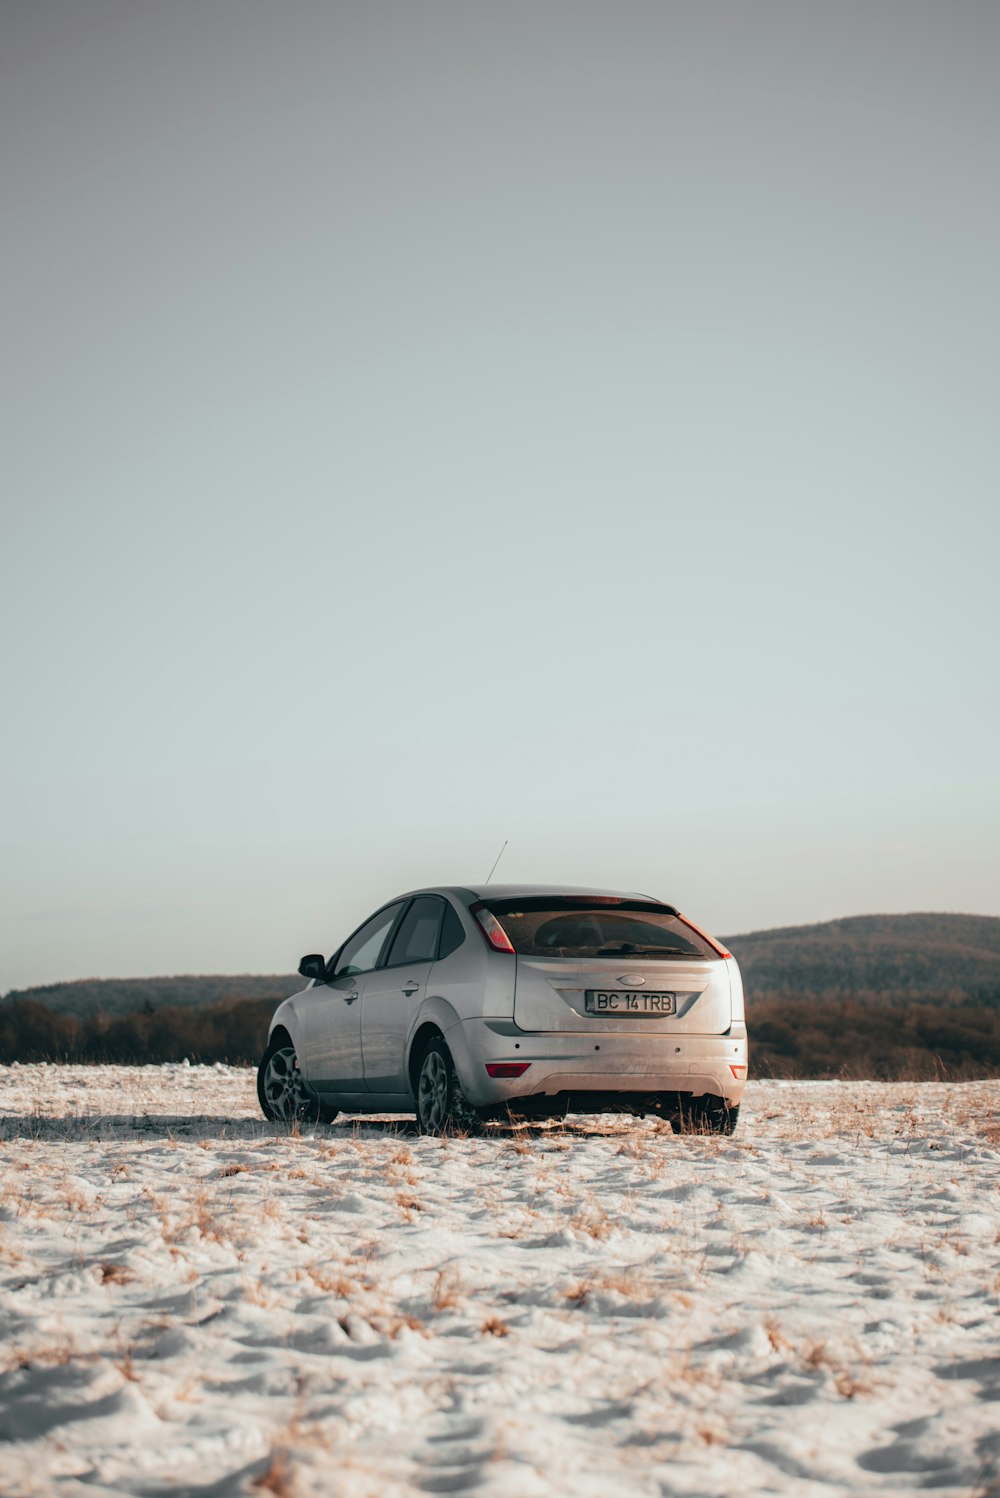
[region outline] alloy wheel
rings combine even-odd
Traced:
[[[301,1116],[305,1109],[306,1099],[300,1073],[297,1066],[294,1048],[287,1046],[275,1050],[268,1059],[265,1069],[263,1083],[264,1094],[275,1118],[290,1121]]]
[[[448,1118],[448,1102],[449,1086],[446,1062],[440,1051],[435,1048],[429,1050],[422,1063],[418,1084],[418,1107],[420,1123],[427,1133],[441,1133]]]

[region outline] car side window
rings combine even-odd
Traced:
[[[439,933],[444,912],[444,902],[436,896],[419,896],[414,898],[395,935],[385,965],[391,967],[432,960],[437,956]]]
[[[333,978],[364,973],[374,969],[391,930],[402,908],[402,901],[397,903],[377,913],[350,938],[338,956]]]
[[[439,959],[447,957],[461,946],[465,940],[465,930],[457,913],[449,902],[445,902],[445,913],[442,928],[438,955]]]

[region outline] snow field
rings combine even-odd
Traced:
[[[251,1071],[233,1068],[0,1066],[0,1493],[287,1495],[556,1495],[881,1494],[984,1498],[1000,1489],[1000,1084],[750,1083],[735,1138],[674,1137],[660,1121],[605,1117],[555,1127],[494,1130],[482,1139],[423,1139],[407,1120],[357,1121],[290,1132],[260,1119]]]

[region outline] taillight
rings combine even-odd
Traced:
[[[522,1076],[530,1066],[531,1062],[498,1062],[485,1064],[488,1075],[492,1078],[514,1078]]]
[[[496,951],[514,954],[514,948],[506,932],[501,924],[484,903],[478,902],[470,907],[470,912],[474,917],[490,947]]]
[[[719,956],[725,959],[731,958],[732,954],[722,945],[688,917],[678,912],[678,918],[712,947]]]

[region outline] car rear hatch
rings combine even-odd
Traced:
[[[524,1031],[545,1032],[720,1035],[728,1030],[732,1021],[729,973],[725,950],[667,905],[637,899],[581,896],[491,900],[484,903],[505,932],[516,955],[514,1022]]]

